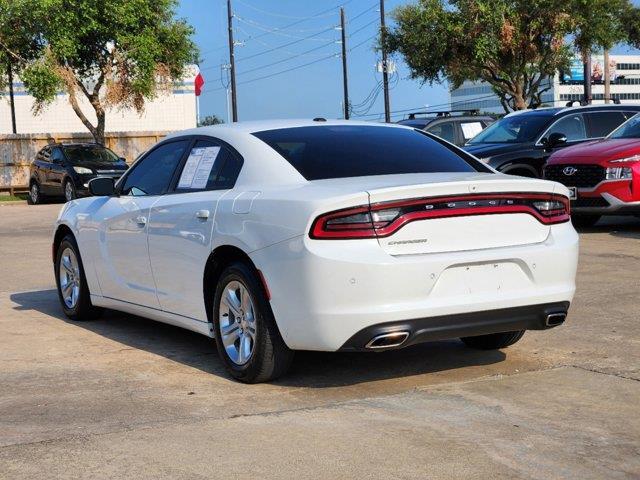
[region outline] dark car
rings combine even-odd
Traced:
[[[42,202],[46,197],[63,197],[68,201],[78,197],[88,195],[88,181],[97,177],[110,177],[117,180],[128,168],[126,161],[104,146],[91,143],[70,143],[68,144],[50,144],[39,151],[30,168],[29,199],[30,203],[35,204]]]
[[[479,115],[473,111],[466,111],[460,112],[449,111],[445,112],[416,112],[408,114],[408,118],[397,123],[426,131],[447,141],[458,146],[462,146],[494,121],[491,116]]]
[[[515,112],[507,115],[487,128],[467,143],[464,149],[492,167],[504,173],[529,177],[542,177],[544,164],[550,155],[559,149],[586,141],[603,138],[625,121],[640,111],[640,105],[627,105],[614,104],[580,107],[545,108]]]

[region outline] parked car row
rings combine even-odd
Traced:
[[[640,105],[601,105],[583,107],[547,108],[511,113],[488,127],[467,143],[464,149],[495,169],[504,173],[528,177],[542,177],[561,183],[570,188],[573,223],[580,226],[592,226],[603,214],[640,214],[640,115]]]
[[[128,167],[125,159],[120,157],[106,147],[92,143],[71,143],[59,144],[48,144],[39,151],[31,165],[30,170],[29,192],[28,201],[32,204],[38,204],[50,197],[63,197],[67,201],[80,197],[89,195],[88,182],[92,179],[98,177],[109,177],[116,180],[121,177]]]

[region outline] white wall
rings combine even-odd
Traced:
[[[196,127],[196,98],[194,92],[193,77],[188,80],[174,87],[173,91],[159,96],[151,101],[146,102],[145,109],[141,115],[133,110],[112,110],[107,113],[106,122],[106,131],[110,132],[158,130],[163,132]],[[67,133],[87,131],[71,107],[66,94],[58,94],[54,102],[38,115],[33,115],[32,110],[34,99],[25,92],[21,83],[18,80],[15,84],[15,102],[17,133]],[[0,100],[0,133],[12,133],[9,99],[8,92]],[[78,95],[82,109],[95,126],[95,113],[84,96]]]

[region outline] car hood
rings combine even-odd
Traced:
[[[111,162],[89,161],[84,161],[80,162],[75,162],[71,164],[74,166],[78,166],[92,169],[93,170],[120,170],[125,171],[128,167],[126,163],[122,162]]]
[[[606,139],[580,144],[562,149],[553,154],[549,159],[548,164],[568,163],[597,163],[605,161],[627,157],[640,154],[640,139]]]
[[[486,158],[518,151],[531,145],[530,143],[522,142],[516,143],[482,143],[465,145],[463,149],[478,158]]]

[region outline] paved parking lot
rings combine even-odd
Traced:
[[[581,254],[577,294],[566,325],[548,332],[528,332],[519,344],[503,352],[479,352],[466,349],[457,341],[434,343],[382,354],[339,354],[299,353],[290,375],[274,384],[247,386],[228,379],[211,340],[173,327],[113,312],[98,321],[73,323],[64,318],[55,293],[50,253],[51,225],[61,205],[0,206],[0,478],[302,478],[364,478],[445,479],[456,478],[605,479],[640,478],[640,220],[616,218],[581,234]]]

